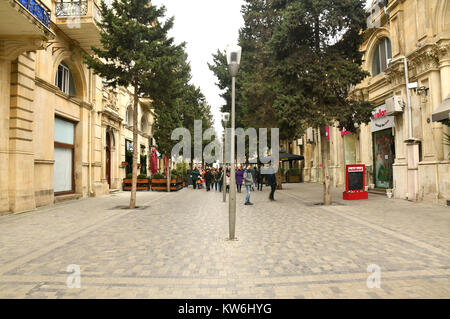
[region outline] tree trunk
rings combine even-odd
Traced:
[[[276,189],[281,190],[282,188],[282,183],[281,172],[281,168],[280,165],[275,175],[276,176],[276,180],[277,184]]]
[[[138,88],[136,83],[134,89],[133,113],[133,148],[132,179],[132,184],[130,200],[130,209],[134,209],[136,205],[136,196],[137,176],[137,165],[138,145],[137,147],[138,142],[137,138],[138,130],[137,132],[138,106]]]
[[[321,140],[322,165],[323,173],[323,204],[326,205],[331,205],[331,188],[330,190],[331,185],[330,178],[328,162],[329,156],[328,144],[328,140],[326,136],[326,127],[322,127],[320,128]]]
[[[167,168],[166,166],[167,174],[167,192],[170,192],[171,176],[170,167],[170,163],[171,159],[169,157],[167,160]]]

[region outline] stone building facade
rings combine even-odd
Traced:
[[[390,0],[373,2],[369,22],[371,26],[365,33],[365,40],[361,48],[364,53],[363,66],[371,75],[351,90],[351,94],[357,98],[371,101],[375,107],[372,120],[369,124],[358,127],[356,134],[340,131],[335,127],[329,128],[330,166],[333,185],[345,185],[345,164],[366,164],[366,183],[369,188],[392,189],[394,197],[412,200],[424,200],[444,204],[450,199],[450,147],[443,142],[443,133],[450,134],[450,127],[441,122],[433,122],[432,116],[450,94],[450,0]],[[305,157],[303,172],[304,181],[322,181],[320,145],[321,141],[319,131],[311,127],[297,143],[301,145],[301,152]],[[404,60],[406,56],[409,89],[407,89]]]
[[[105,194],[114,189],[120,189],[126,173],[126,147],[131,148],[128,141],[132,141],[132,104],[133,92],[126,88],[108,89],[100,78],[83,64],[82,53],[90,53],[90,45],[99,45],[100,34],[94,20],[100,19],[98,7],[95,0],[77,1],[43,0],[39,1],[17,0],[2,0],[0,7],[0,212],[19,212],[32,210],[39,206],[51,204],[58,200]],[[149,157],[153,143],[151,129],[154,119],[149,99],[141,99],[139,103],[138,115],[139,123],[138,145],[141,155]]]

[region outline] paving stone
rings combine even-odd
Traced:
[[[251,193],[253,206],[243,206],[245,192],[237,195],[237,215],[236,234],[239,241],[228,241],[228,203],[222,203],[222,193],[188,189],[173,193],[139,192],[137,202],[143,209],[132,210],[122,209],[129,199],[129,192],[68,202],[24,214],[0,216],[0,298],[274,298],[449,298],[450,260],[450,216],[448,208],[424,203],[414,203],[372,195],[365,201],[342,201],[339,189],[333,189],[336,205],[329,207],[312,205],[320,200],[322,186],[317,184],[284,184],[284,189],[275,193],[276,202],[268,201],[268,189]],[[67,288],[66,281],[69,275],[67,267],[74,264],[81,267],[81,288]],[[373,263],[381,269],[381,288],[367,288],[366,280],[371,275],[366,268]]]

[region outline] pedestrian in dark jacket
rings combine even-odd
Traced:
[[[198,178],[200,174],[198,170],[197,169],[196,167],[192,172],[191,176],[192,176],[193,189],[196,189],[197,188],[197,184]]]
[[[261,170],[257,169],[256,172],[256,179],[257,187],[258,191],[262,191],[263,185],[263,174],[261,174]]]
[[[267,175],[267,179],[268,185],[271,187],[271,191],[269,197],[270,200],[272,201],[276,200],[274,199],[274,195],[276,188],[277,184],[276,177],[274,173]]]
[[[245,205],[252,205],[254,204],[250,202],[250,190],[254,183],[251,171],[251,169],[250,165],[248,165],[244,172],[244,181],[246,189],[246,196]]]
[[[206,190],[209,191],[210,191],[211,183],[213,179],[213,175],[209,169],[207,169],[205,174],[204,177],[206,184]]]
[[[237,192],[240,193],[241,193],[241,190],[243,181],[243,177],[244,173],[242,169],[241,171],[241,166],[239,165],[235,173],[235,176],[237,188]]]

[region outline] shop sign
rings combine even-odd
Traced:
[[[386,105],[382,105],[382,106],[375,108],[375,109],[372,113],[371,127],[371,131],[374,132],[394,127],[394,116],[387,116],[386,113]]]

